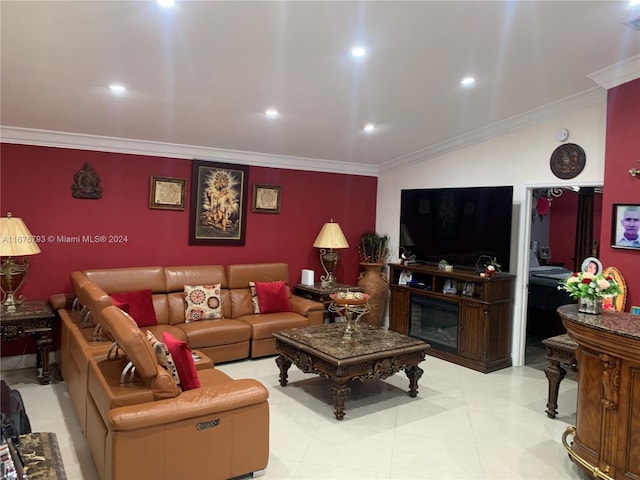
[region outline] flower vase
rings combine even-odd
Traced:
[[[602,306],[603,302],[601,297],[590,298],[582,297],[578,299],[578,311],[582,313],[593,314],[597,315],[602,313]]]
[[[360,263],[364,270],[359,274],[357,285],[365,293],[371,295],[368,302],[369,308],[369,312],[364,315],[360,320],[374,326],[381,326],[386,307],[389,289],[386,277],[383,271],[384,263]]]

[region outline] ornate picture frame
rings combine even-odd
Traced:
[[[253,192],[252,213],[267,213],[276,214],[280,213],[281,195],[281,187],[277,185],[259,184],[253,184]]]
[[[186,179],[182,178],[155,176],[150,176],[149,209],[178,210],[185,210],[186,184]]]
[[[627,249],[640,251],[640,204],[624,203],[626,204],[613,204],[612,208],[611,247],[618,249]]]
[[[249,166],[193,160],[192,167],[191,200],[190,213],[189,244],[196,245],[219,245],[242,246],[245,242],[247,200],[248,196],[248,186]]]

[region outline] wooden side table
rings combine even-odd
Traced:
[[[0,338],[2,342],[16,340],[29,335],[34,335],[37,349],[36,358],[36,365],[38,369],[38,377],[41,384],[49,384],[50,379],[49,372],[49,353],[53,343],[53,323],[55,315],[50,305],[43,301],[25,301],[13,311],[8,311],[4,306],[0,310]]]
[[[362,292],[361,288],[351,285],[338,283],[333,287],[323,287],[321,283],[319,282],[312,285],[297,284],[295,287],[294,293],[301,297],[323,303],[325,316],[329,321],[331,323],[335,321],[335,313],[328,310],[328,307],[331,302],[330,294],[340,291],[350,290],[356,292]]]

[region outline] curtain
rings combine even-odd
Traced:
[[[581,187],[579,192],[574,254],[574,271],[580,271],[581,265],[584,259],[590,256],[597,256],[594,246],[593,227],[595,187]]]

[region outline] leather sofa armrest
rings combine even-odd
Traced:
[[[49,301],[51,305],[54,310],[68,309],[72,308],[73,303],[76,298],[74,294],[55,294],[50,296]]]
[[[268,392],[264,386],[256,380],[250,379],[241,379],[207,386],[183,392],[177,397],[147,403],[114,408],[109,411],[109,419],[112,431],[129,431],[156,426],[163,426],[171,423],[209,415],[215,415],[223,412],[261,403],[268,400]]]
[[[290,302],[292,311],[301,315],[308,317],[309,312],[316,311],[324,311],[324,307],[323,303],[297,296],[298,295],[290,295]]]

